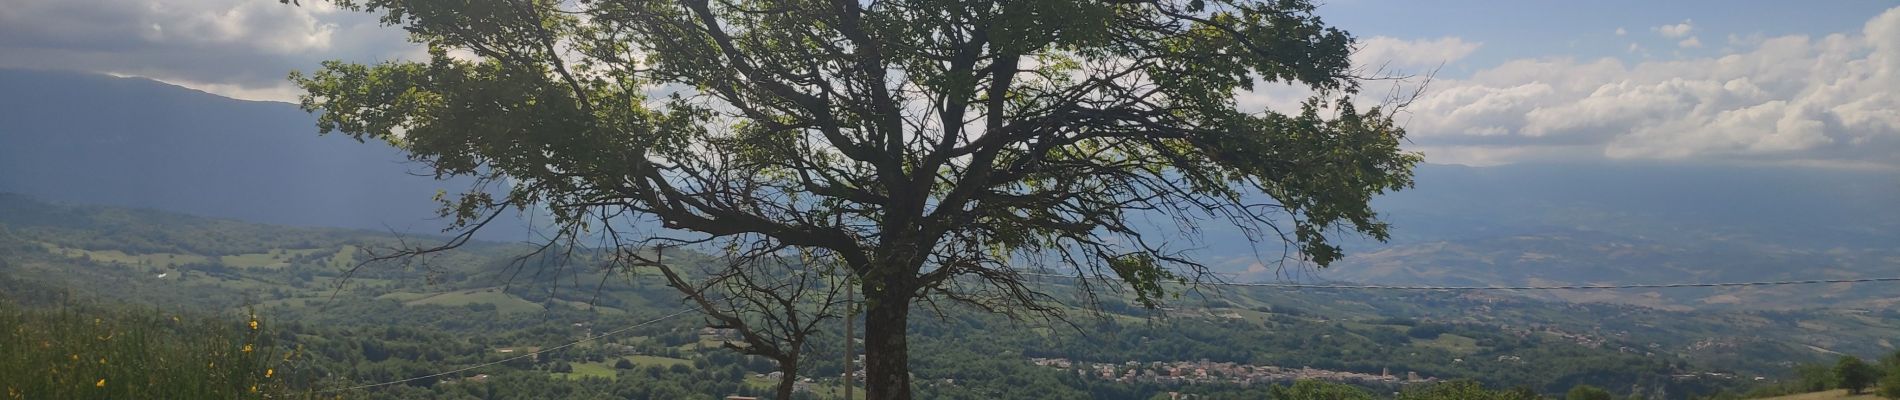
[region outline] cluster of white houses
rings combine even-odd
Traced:
[[[1421,377],[1414,372],[1407,372],[1402,375],[1392,375],[1389,370],[1376,374],[1316,369],[1308,367],[1295,368],[1206,361],[1168,361],[1109,363],[1077,362],[1061,358],[1031,358],[1032,362],[1040,366],[1075,371],[1078,375],[1119,382],[1140,382],[1181,384],[1218,383],[1248,385],[1311,379],[1355,383],[1374,383],[1401,384],[1435,382],[1437,378]]]

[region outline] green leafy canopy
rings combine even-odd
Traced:
[[[1409,186],[1419,156],[1399,149],[1404,134],[1386,107],[1356,107],[1351,35],[1324,24],[1307,1],[876,0],[334,0],[342,8],[381,15],[430,49],[428,60],[365,65],[331,62],[314,72],[292,75],[322,131],[397,144],[442,176],[475,176],[482,185],[445,201],[459,228],[476,229],[509,207],[551,210],[565,237],[604,232],[617,240],[633,218],[649,218],[689,235],[624,243],[730,241],[741,259],[797,248],[829,259],[862,281],[871,315],[900,318],[912,298],[934,294],[979,305],[1036,305],[1047,297],[1021,280],[1023,264],[1043,263],[1088,277],[1127,280],[1143,300],[1157,298],[1167,281],[1200,280],[1209,269],[1148,223],[1194,236],[1208,222],[1235,225],[1252,240],[1287,242],[1291,254],[1325,266],[1342,256],[1330,238],[1346,232],[1386,238],[1388,228],[1368,206],[1372,196]],[[1316,93],[1295,112],[1244,110],[1234,98],[1259,82],[1299,85]]]
[[[379,13],[431,48],[429,61],[366,65],[331,62],[311,74],[292,74],[322,131],[396,143],[445,176],[470,175],[514,183],[501,197],[479,190],[448,200],[460,226],[475,226],[502,207],[545,206],[565,222],[604,223],[602,215],[653,215],[672,228],[827,249],[861,273],[967,272],[992,267],[1007,254],[1066,254],[1064,261],[1101,267],[1137,254],[1178,270],[1201,265],[1144,237],[1128,220],[1133,213],[1167,215],[1184,228],[1219,219],[1297,244],[1296,252],[1324,266],[1341,255],[1328,234],[1341,228],[1384,238],[1387,230],[1367,205],[1372,195],[1407,186],[1418,156],[1398,149],[1403,133],[1386,110],[1354,108],[1348,33],[1323,25],[1304,1],[877,1],[545,1],[341,0],[346,9]],[[1320,94],[1295,114],[1242,111],[1233,93],[1252,89],[1257,80],[1303,84]],[[1171,276],[1114,268],[1117,277],[1145,281]]]

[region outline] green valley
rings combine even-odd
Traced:
[[[975,396],[1013,398],[1147,398],[1166,391],[1241,396],[1270,384],[1312,379],[1363,386],[1376,393],[1462,379],[1554,395],[1583,383],[1658,399],[1747,389],[1788,378],[1788,364],[1831,360],[1833,352],[1876,356],[1900,319],[1893,310],[1672,311],[1616,304],[1555,303],[1503,293],[1213,287],[1193,290],[1153,311],[1134,305],[1134,298],[1103,298],[1094,309],[1077,299],[1064,320],[1014,320],[955,307],[918,310],[932,316],[915,322],[916,372],[929,381],[918,392],[942,399]],[[14,214],[0,216],[0,256],[7,302],[25,307],[131,307],[213,317],[258,314],[276,331],[278,351],[304,348],[310,359],[283,367],[282,393],[323,393],[336,388],[409,378],[508,359],[683,310],[678,294],[651,275],[593,270],[583,260],[535,259],[517,262],[528,246],[484,242],[422,260],[354,264],[398,240],[441,240],[345,230],[254,225],[147,211],[43,203],[18,196],[0,196],[0,207],[71,216],[65,223],[48,223]],[[687,315],[529,357],[434,378],[347,392],[376,398],[454,398],[475,390],[518,390],[560,385],[581,398],[633,390],[673,390],[710,398],[763,391],[772,363],[719,349],[722,337],[702,332],[704,320]],[[816,396],[833,391],[840,371],[836,346],[818,346],[801,372],[803,393]],[[1041,281],[1053,296],[1081,296],[1062,278]],[[244,241],[204,241],[206,228],[233,232]],[[833,326],[818,338],[836,344]]]

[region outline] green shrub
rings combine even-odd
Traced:
[[[1365,391],[1350,385],[1312,380],[1300,380],[1288,386],[1271,386],[1270,391],[1274,400],[1371,400],[1375,398]]]
[[[1887,371],[1880,381],[1876,394],[1883,398],[1892,399],[1900,399],[1900,368],[1894,368]]]
[[[1564,400],[1613,400],[1613,395],[1605,389],[1589,385],[1578,385],[1569,390],[1564,397]]]
[[[1488,389],[1476,381],[1466,380],[1453,380],[1417,387],[1412,387],[1403,391],[1397,396],[1397,400],[1537,400],[1542,398],[1536,393],[1526,389],[1498,390]]]

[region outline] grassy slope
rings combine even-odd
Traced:
[[[440,293],[412,300],[405,301],[404,305],[427,305],[460,306],[471,304],[494,304],[498,311],[506,313],[527,312],[537,312],[545,309],[542,305],[519,298],[496,289],[488,289],[466,290]]]
[[[1469,354],[1477,352],[1481,349],[1476,340],[1468,337],[1448,333],[1439,335],[1436,339],[1427,340],[1414,338],[1412,343],[1417,346],[1439,348],[1458,354]]]

